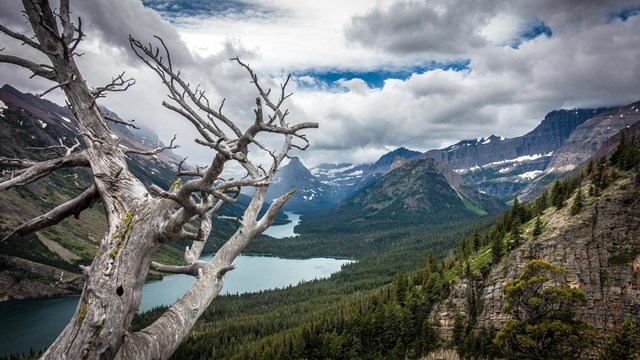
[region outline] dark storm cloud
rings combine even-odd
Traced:
[[[514,12],[523,16],[529,14],[534,14],[540,18],[554,31],[573,31],[585,27],[589,27],[606,22],[618,14],[624,14],[624,10],[632,8],[637,8],[640,4],[637,0],[528,0],[515,2],[511,5],[505,2],[505,6],[510,6]]]
[[[22,11],[23,9],[22,2],[18,1],[3,1],[1,8],[0,15],[0,19],[3,25],[11,27],[14,26],[18,26],[22,28],[26,28],[26,18],[23,16]]]
[[[462,55],[470,49],[482,47],[486,44],[486,40],[478,34],[478,29],[486,25],[490,19],[495,9],[494,5],[487,2],[480,10],[477,1],[463,0],[445,2],[423,1],[399,1],[384,9],[377,7],[365,14],[353,17],[351,23],[346,30],[346,37],[351,41],[367,47],[377,48],[402,54],[424,52],[436,55]]]
[[[190,53],[174,27],[168,22],[162,19],[158,13],[143,6],[142,2],[135,0],[106,1],[102,0],[83,0],[74,2],[75,15],[82,18],[92,36],[96,36],[95,31],[99,31],[102,40],[111,45],[125,49],[129,60],[137,61],[131,51],[128,38],[130,34],[143,43],[155,42],[154,35],[162,38],[170,49],[172,53],[172,59],[177,66],[194,63]]]

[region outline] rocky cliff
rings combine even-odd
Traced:
[[[483,277],[478,273],[453,283],[450,297],[436,307],[430,319],[444,338],[451,338],[454,312],[459,311],[467,322],[475,306],[482,304],[477,314],[475,328],[501,328],[509,318],[503,311],[503,289],[506,283],[520,275],[525,265],[532,259],[541,259],[569,270],[563,278],[572,286],[582,289],[588,299],[587,305],[578,309],[577,314],[579,318],[595,326],[601,342],[623,323],[627,314],[631,314],[636,322],[640,321],[640,184],[636,168],[630,173],[617,170],[617,179],[599,196],[585,196],[585,209],[577,215],[570,215],[570,205],[558,210],[554,207],[548,208],[540,217],[544,226],[543,234],[533,237],[533,220],[523,226],[523,235],[526,240],[507,255]],[[589,194],[590,183],[585,182],[582,187],[582,194]],[[572,204],[573,197],[566,202]]]
[[[485,139],[475,140],[466,140],[441,150],[429,150],[426,155],[450,164],[454,170],[469,169],[476,166],[481,166],[509,159],[538,154],[547,154],[558,149],[578,125],[597,114],[603,111],[603,109],[575,109],[571,110],[555,110],[546,115],[543,121],[532,131],[522,136],[513,138],[506,138],[493,135]]]
[[[453,169],[464,177],[466,182],[480,191],[493,195],[507,198],[526,186],[531,180],[543,172],[547,167],[555,151],[559,149],[574,130],[588,119],[601,113],[607,109],[573,109],[551,111],[538,126],[530,132],[520,137],[510,138],[499,137],[493,135],[485,139],[471,140],[465,140],[443,149],[427,151],[423,156],[431,157],[450,164]]]
[[[580,164],[592,157],[596,160],[617,145],[621,132],[626,132],[630,135],[637,132],[640,121],[640,101],[622,107],[611,109],[582,123],[575,130],[566,140],[561,148],[554,153],[545,170],[539,173],[537,177],[518,192],[518,198],[523,201],[530,200],[542,192],[545,186],[570,172]]]
[[[602,145],[606,140],[612,137],[622,130],[631,126],[640,121],[640,101],[604,113],[594,117],[586,121],[576,128],[554,155],[548,167],[547,171],[568,171],[590,158]]]

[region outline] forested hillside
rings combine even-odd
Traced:
[[[218,306],[210,309],[175,355],[175,359],[225,358],[240,359],[339,359],[416,358],[438,352],[438,356],[482,358],[527,357],[536,347],[513,348],[505,339],[506,334],[520,331],[513,319],[517,313],[504,306],[513,295],[517,281],[537,288],[531,294],[548,307],[560,306],[564,312],[547,311],[531,325],[536,332],[526,334],[533,344],[546,344],[547,351],[565,351],[565,358],[589,356],[607,359],[624,344],[632,344],[623,349],[628,354],[637,353],[639,305],[635,295],[639,290],[637,261],[640,251],[637,217],[640,206],[640,142],[630,134],[608,158],[597,159],[585,165],[577,175],[557,182],[541,196],[526,205],[515,201],[512,208],[491,224],[483,224],[467,229],[466,236],[451,231],[451,238],[430,243],[417,238],[380,257],[367,258],[350,265],[327,281],[310,283],[294,288],[236,297],[224,297]],[[548,321],[555,321],[566,329],[539,333]],[[451,253],[446,249],[455,242],[460,244]],[[139,317],[139,326],[152,314]],[[525,278],[534,273],[541,277]],[[425,250],[435,246],[435,253]],[[522,279],[541,279],[527,282]]]

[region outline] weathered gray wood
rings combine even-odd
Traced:
[[[43,355],[43,359],[165,359],[171,355],[205,309],[222,288],[225,273],[233,269],[232,262],[250,242],[272,224],[277,213],[294,192],[292,191],[275,200],[260,219],[258,214],[264,203],[267,189],[278,168],[292,147],[303,148],[292,143],[294,137],[308,143],[301,130],[318,127],[316,123],[303,123],[290,126],[284,121],[289,112],[279,109],[287,97],[284,82],[279,100],[271,101],[268,92],[263,91],[253,70],[236,59],[248,72],[258,91],[255,122],[244,131],[222,113],[222,105],[215,111],[201,89],[192,90],[171,64],[169,51],[158,37],[160,47],[144,46],[134,38],[129,39],[133,50],[161,79],[173,103],[164,105],[190,122],[204,139],[201,144],[217,150],[209,167],[195,171],[197,178],[183,183],[176,181],[170,189],[152,188],[159,196],[155,198],[127,168],[125,153],[113,138],[95,100],[109,91],[118,91],[131,85],[134,81],[116,77],[108,86],[89,89],[75,63],[75,50],[85,33],[70,21],[69,0],[62,0],[55,13],[47,0],[22,0],[35,37],[18,34],[0,25],[0,31],[42,52],[51,64],[37,64],[28,60],[2,54],[0,61],[24,67],[56,83],[50,90],[61,88],[78,123],[85,149],[75,153],[70,147],[65,157],[39,163],[18,159],[0,159],[3,164],[19,167],[14,176],[0,179],[0,190],[27,184],[60,168],[82,166],[90,167],[94,176],[92,187],[80,196],[23,225],[20,234],[51,225],[80,211],[96,200],[103,202],[108,222],[108,230],[90,267],[85,271],[86,279],[80,301],[72,319],[54,343]],[[128,329],[141,301],[142,288],[150,267],[161,271],[190,274],[198,278],[194,286],[158,320],[142,331],[129,334]],[[221,248],[210,262],[198,261],[211,229],[211,218],[225,203],[232,202],[243,185],[256,188],[252,200],[239,221],[239,229]],[[174,266],[152,263],[152,257],[163,243],[184,239],[195,241],[185,252],[185,265]],[[248,147],[253,143],[273,158],[267,171],[250,161]],[[282,146],[271,151],[254,139],[261,131],[282,135]],[[240,180],[219,179],[227,163],[238,163],[248,175]],[[197,227],[197,232],[186,231],[187,224]],[[266,104],[271,114],[265,114],[261,102]],[[147,152],[153,155],[162,149]],[[203,111],[206,119],[198,114]]]

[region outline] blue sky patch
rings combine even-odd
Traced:
[[[150,8],[161,14],[161,16],[170,20],[188,17],[214,17],[234,15],[242,15],[251,12],[258,12],[263,13],[272,11],[265,8],[238,0],[146,0],[142,0],[145,7]]]
[[[357,70],[343,69],[316,69],[294,72],[292,75],[297,78],[305,76],[309,76],[315,79],[319,84],[311,85],[298,80],[298,86],[309,88],[320,87],[334,88],[338,86],[335,82],[342,79],[346,80],[359,79],[365,81],[370,88],[383,88],[385,79],[393,79],[406,80],[413,74],[420,74],[429,71],[439,69],[445,70],[464,71],[469,69],[470,60],[459,61],[446,63],[441,63],[433,61],[420,65],[408,68],[392,69]]]
[[[637,15],[640,14],[640,6],[636,7],[632,7],[623,9],[617,12],[616,12],[609,14],[609,22],[615,21],[615,20],[619,19],[623,21],[627,21],[629,18]]]
[[[521,30],[516,39],[515,39],[509,44],[512,48],[517,49],[521,44],[525,42],[536,38],[540,36],[552,37],[553,33],[551,29],[541,20],[536,18],[536,19],[525,26]]]

